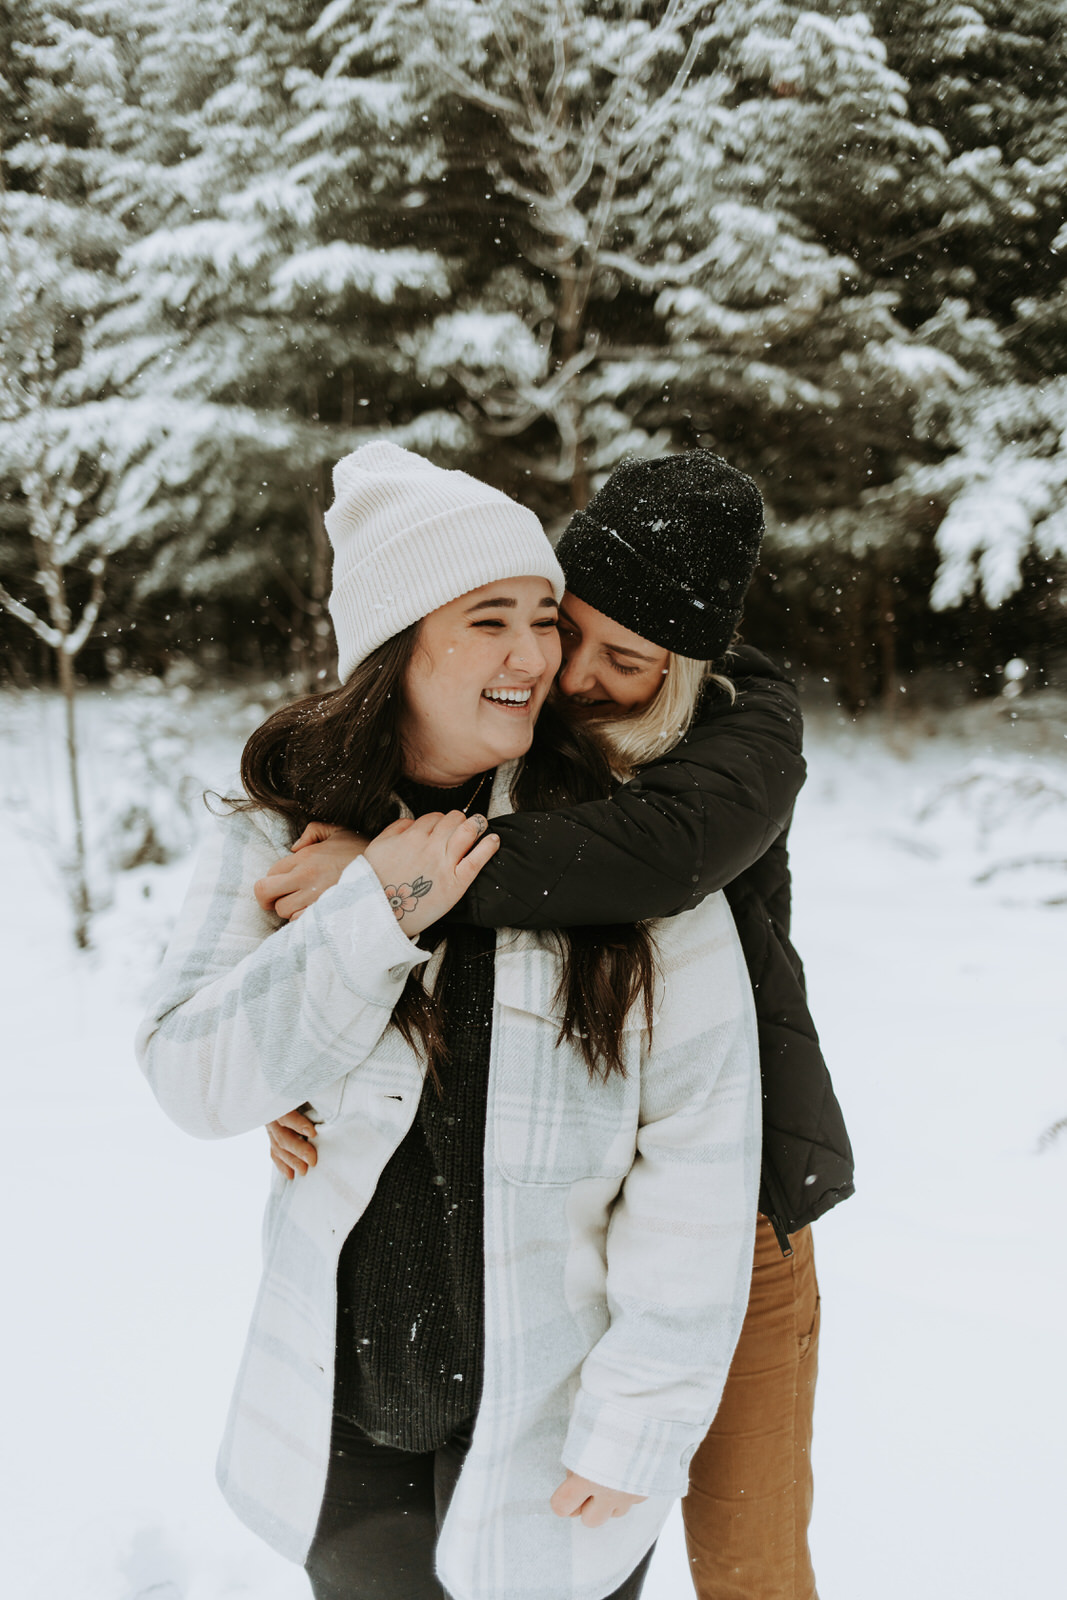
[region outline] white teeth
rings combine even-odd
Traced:
[[[508,690],[489,689],[482,692],[484,698],[509,704],[524,705],[528,703],[532,695],[532,690],[528,689],[522,690],[518,689]]]

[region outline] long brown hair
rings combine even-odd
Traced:
[[[404,777],[400,718],[406,669],[417,643],[417,622],[376,649],[356,667],[347,683],[339,689],[299,699],[276,712],[250,736],[242,756],[241,777],[248,799],[230,802],[237,808],[264,807],[287,817],[296,835],[312,819],[339,825],[372,837],[400,815],[396,792]],[[604,1077],[626,1071],[622,1054],[623,1023],[632,1006],[639,1003],[651,1028],[655,975],[654,948],[650,932],[642,923],[557,930],[561,975],[557,996],[563,1017],[558,1040],[577,1044],[592,1075]],[[551,700],[541,710],[530,749],[520,767],[511,796],[518,810],[549,809],[607,796],[614,783],[605,750],[592,733],[571,723]],[[432,1077],[447,1059],[449,960],[446,927],[436,924],[419,936],[424,949],[445,942],[442,965],[433,992],[427,991],[418,972],[411,973],[391,1018],[409,1045],[425,1054]]]

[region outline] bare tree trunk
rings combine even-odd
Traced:
[[[43,596],[48,619],[0,585],[0,608],[26,625],[54,656],[65,710],[65,737],[74,833],[72,861],[67,875],[77,948],[89,948],[91,912],[84,819],[79,776],[74,660],[92,634],[104,600],[107,556],[99,545],[86,564],[92,587],[75,624],[69,601],[66,573],[78,556],[79,529],[84,534],[87,511],[99,510],[96,500],[107,470],[108,450],[75,451],[57,471],[49,463],[49,414],[56,404],[55,326],[42,346],[41,334],[45,327],[35,295],[17,295],[13,318],[9,315],[6,333],[19,324],[25,355],[14,393],[16,418],[33,421],[37,449],[20,474],[36,568],[35,577]],[[1,214],[0,227],[10,255],[10,234]],[[46,174],[44,196],[52,200],[50,168]]]
[[[583,510],[592,495],[586,458],[582,408],[576,386],[581,380],[576,372],[564,389],[554,417],[560,435],[562,460],[568,465],[572,507]],[[571,259],[559,270],[560,298],[557,316],[559,343],[557,370],[564,369],[572,362],[580,347],[581,331],[586,302],[581,290],[576,264]],[[557,241],[557,250],[564,251],[567,243],[561,239]]]
[[[88,882],[84,824],[79,777],[75,701],[75,676],[72,656],[61,647],[55,652],[60,686],[64,699],[66,744],[69,782],[74,828],[74,842],[71,872],[70,900],[74,916],[74,937],[77,948],[86,949],[90,944],[89,933],[91,910]]]
[[[308,502],[310,614],[312,637],[311,653],[317,688],[321,688],[330,675],[333,662],[333,636],[326,604],[330,590],[331,550],[324,520],[325,484],[321,463],[315,470]]]
[[[290,617],[284,628],[288,636],[288,660],[290,676],[306,690],[311,678],[306,631],[308,623],[305,605],[294,602],[291,608]]]
[[[576,396],[568,395],[556,410],[554,419],[560,434],[563,458],[569,465],[569,484],[572,507],[577,510],[584,509],[591,497],[591,486],[584,443],[581,432],[582,424],[581,408]]]
[[[848,711],[854,714],[865,707],[867,702],[867,688],[865,668],[866,648],[863,636],[864,622],[863,598],[858,574],[854,573],[847,577],[843,589],[841,622],[843,629],[844,663],[843,688]]]
[[[896,624],[891,583],[884,572],[880,572],[877,580],[875,595],[876,617],[876,633],[879,655],[882,707],[887,720],[891,723],[897,718],[899,694],[899,677],[896,644]]]
[[[333,660],[332,633],[326,605],[330,590],[331,550],[324,520],[327,489],[324,469],[321,461],[312,469],[306,499],[306,510],[308,534],[308,590],[306,610],[310,632],[310,689],[321,689],[330,676]],[[315,422],[320,418],[319,388],[312,380],[305,386],[308,416]],[[342,394],[342,411],[351,411],[355,403],[350,374],[346,373]]]
[[[591,484],[583,445],[580,441],[576,444],[574,469],[571,480],[571,492],[572,504],[576,510],[584,509],[591,497]]]
[[[343,427],[350,428],[354,426],[355,404],[355,389],[354,376],[350,368],[345,368],[342,374],[342,387],[340,411],[340,419]]]

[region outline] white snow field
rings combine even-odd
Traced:
[[[810,720],[810,778],[795,821],[796,939],[858,1159],[858,1194],[816,1227],[824,1322],[816,1442],[815,1552],[821,1600],[1050,1600],[1063,1594],[1062,1512],[1067,1495],[1067,1287],[1064,1270],[1067,1135],[1042,1137],[1067,1111],[1067,701],[1048,694],[925,719],[914,715],[889,734],[873,718],[855,727],[827,709]],[[214,1488],[213,1457],[256,1283],[259,1214],[269,1172],[264,1136],[199,1144],[166,1122],[136,1070],[129,1041],[189,868],[187,858],[118,872],[90,953],[73,950],[51,838],[65,827],[60,706],[50,694],[0,695],[0,807],[6,843],[0,968],[5,1117],[1,1591],[12,1600],[289,1600],[310,1595],[304,1577],[242,1530]],[[98,864],[105,835],[136,854],[137,819],[120,819],[131,798],[147,799],[157,834],[185,852],[190,825],[172,790],[227,782],[242,738],[263,713],[264,697],[140,689],[82,696],[86,788]],[[659,1545],[646,1600],[683,1600],[690,1593],[677,1517]]]

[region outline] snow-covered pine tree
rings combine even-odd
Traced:
[[[892,456],[852,497],[822,505],[796,521],[782,538],[781,568],[825,643],[824,663],[842,673],[851,703],[862,704],[878,683],[884,698],[896,696],[898,635],[924,633],[927,606],[954,607],[975,591],[984,604],[1000,605],[1022,581],[1026,558],[1062,555],[1062,470],[1049,420],[1062,402],[1056,377],[1064,371],[1064,255],[1057,254],[1067,214],[1063,173],[1067,150],[1067,75],[1059,7],[1035,0],[1009,7],[998,0],[867,2],[865,9],[907,89],[911,117],[942,143],[929,160],[903,162],[867,205],[851,203],[818,220],[819,232],[852,258],[873,292],[885,295],[909,342],[902,353],[913,365],[906,431],[891,424]],[[1036,597],[1029,623],[1046,632],[1055,596]],[[805,579],[803,556],[820,580]],[[1049,568],[1036,579],[1048,588]]]
[[[938,155],[938,141],[909,122],[904,89],[864,16],[834,17],[837,8],[735,0],[715,6],[630,0],[595,6],[562,0],[476,5],[473,0],[436,0],[397,12],[441,170],[425,184],[421,214],[432,235],[470,252],[453,304],[420,344],[419,363],[441,392],[474,401],[486,436],[512,438],[511,461],[562,485],[564,495],[543,495],[545,508],[565,512],[624,452],[701,441],[750,466],[786,508],[845,497],[891,471],[918,393],[953,370],[940,351],[918,349],[893,314],[891,298],[865,288],[854,262],[820,231],[824,217],[898,179],[893,160],[920,164]]]
[[[180,631],[229,629],[224,651],[239,659],[258,615],[301,643],[304,676],[323,670],[324,466],[373,428],[466,466],[529,498],[551,523],[584,497],[621,454],[703,442],[751,468],[787,530],[767,545],[780,581],[757,586],[764,635],[794,642],[813,615],[865,699],[877,634],[883,684],[894,678],[894,610],[926,607],[937,526],[947,555],[937,600],[1016,570],[962,488],[977,473],[999,505],[1017,480],[1029,498],[1012,500],[1015,553],[1059,549],[1054,431],[1064,359],[1063,45],[1051,0],[916,3],[644,0],[349,0],[295,5],[247,0],[34,0],[0,15],[14,65],[0,85],[0,121],[12,194],[56,201],[54,173],[78,174],[69,234],[108,238],[107,292],[63,322],[64,434],[123,455],[121,540],[110,567],[118,598],[144,622],[158,608],[160,653]],[[6,572],[26,551],[18,492],[7,498]],[[60,52],[33,57],[19,42]]]
[[[366,21],[358,39],[336,40],[319,5],[243,0],[188,0],[179,8],[147,0],[138,6],[141,77],[137,105],[97,198],[136,232],[119,261],[124,289],[110,313],[99,320],[84,369],[93,385],[107,372],[120,395],[155,414],[165,447],[165,471],[153,507],[161,551],[139,579],[138,594],[178,593],[189,604],[221,600],[270,616],[293,643],[293,666],[303,678],[324,678],[332,653],[324,606],[330,572],[322,515],[329,496],[326,467],[371,428],[391,428],[416,446],[456,440],[453,418],[423,418],[424,394],[399,351],[399,331],[448,289],[443,265],[432,252],[390,246],[390,215],[396,188],[406,185],[406,146],[396,122],[395,61],[374,27],[375,6],[356,8]]]
[[[0,157],[0,569],[0,615],[28,629],[51,654],[65,707],[67,765],[73,821],[73,845],[62,861],[70,891],[76,944],[88,945],[91,912],[75,711],[75,663],[100,617],[108,558],[124,539],[125,476],[139,453],[139,444],[117,436],[106,406],[83,391],[78,404],[69,384],[92,324],[113,293],[113,268],[123,241],[119,229],[85,204],[98,152],[97,119],[122,91],[123,66],[111,42],[82,27],[77,5],[27,5],[14,26],[6,19],[9,68],[0,127],[5,141]]]
[[[931,597],[935,609],[955,608],[973,594],[995,609],[1021,588],[1028,556],[1052,565],[1033,579],[1045,588],[1063,586],[1067,553],[1067,192],[1067,43],[1061,6],[1046,0],[974,0],[973,4],[907,2],[873,8],[892,57],[909,76],[913,108],[947,140],[948,157],[940,186],[912,185],[891,237],[882,247],[882,271],[900,283],[904,316],[966,368],[974,384],[946,403],[929,403],[918,420],[922,457],[882,498],[884,511],[907,521],[923,505],[935,528],[940,562]]]
[[[164,439],[152,406],[123,400],[121,379],[146,362],[145,344],[127,341],[112,363],[97,360],[99,332],[123,290],[119,262],[131,236],[129,218],[102,201],[118,164],[130,164],[130,128],[137,121],[140,86],[139,34],[128,5],[96,0],[91,4],[31,4],[19,12],[11,49],[14,66],[12,134],[3,159],[8,188],[6,241],[24,263],[22,286],[10,278],[7,288],[21,303],[23,316],[8,326],[36,329],[34,355],[10,356],[8,368],[19,371],[23,413],[32,394],[37,420],[15,417],[18,406],[10,393],[7,467],[17,469],[28,441],[44,454],[41,487],[69,484],[58,496],[62,503],[85,481],[94,484],[77,521],[77,549],[108,549],[111,594],[99,634],[121,640],[130,575],[144,565],[159,523],[155,503],[166,478]],[[30,551],[25,497],[15,493],[4,502],[12,531],[8,551],[15,564]],[[143,166],[147,152],[139,149],[135,160]]]

